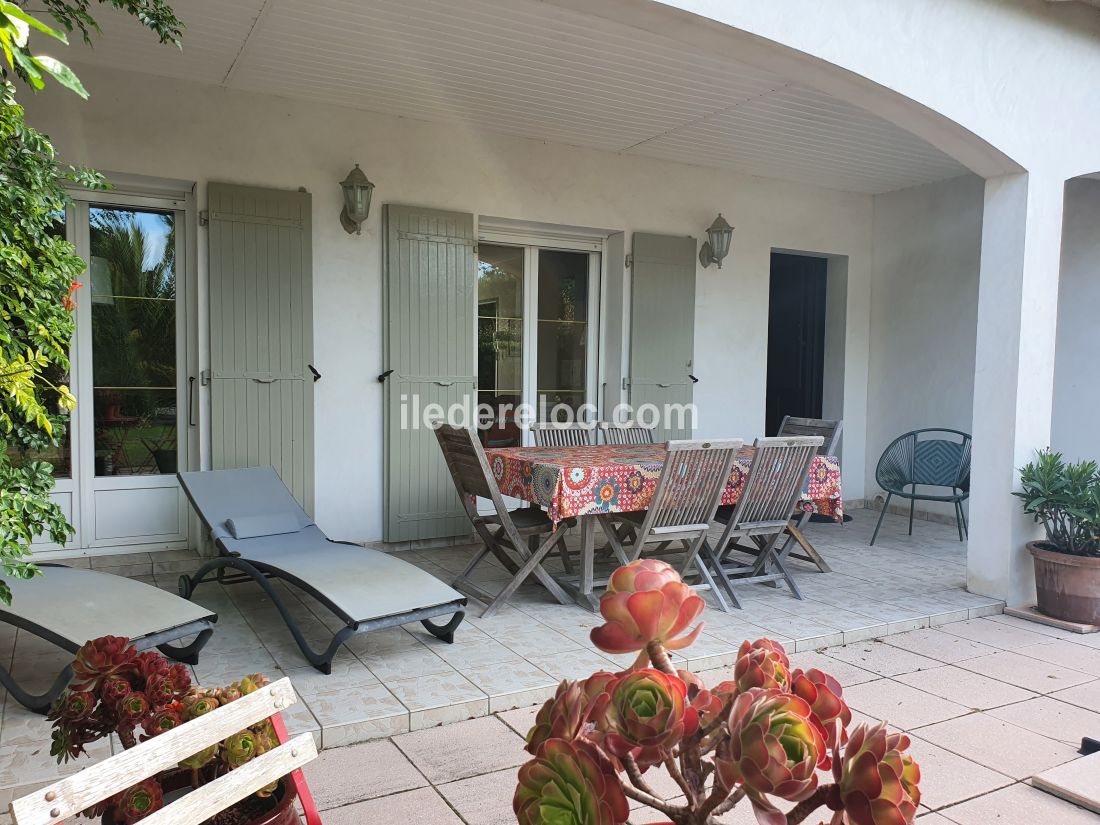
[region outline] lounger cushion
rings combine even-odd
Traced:
[[[298,532],[302,527],[294,513],[272,513],[270,514],[232,517],[226,520],[226,526],[231,536],[237,539],[244,539]]]
[[[203,620],[216,621],[216,614],[198,604],[185,600],[174,594],[151,585],[123,577],[84,569],[55,566],[42,566],[43,574],[30,580],[3,577],[13,592],[12,606],[0,605],[0,621],[15,623],[22,621],[44,629],[54,636],[68,641],[71,649],[105,635],[123,636],[134,640]]]

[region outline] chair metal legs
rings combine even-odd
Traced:
[[[887,497],[885,501],[873,534],[870,542],[870,546],[874,546],[880,528],[889,506],[889,504],[892,498],[892,493],[888,493]]]
[[[910,499],[910,509],[908,530],[908,534],[911,536],[913,532],[913,525],[915,509],[915,498]]]
[[[956,499],[955,504],[957,525],[959,533],[959,537],[960,541],[964,541],[968,536],[968,526],[964,511],[963,510],[962,501]]]

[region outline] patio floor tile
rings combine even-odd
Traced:
[[[896,680],[924,691],[974,709],[987,709],[1026,700],[1036,695],[1032,692],[953,665],[896,676]]]
[[[1003,651],[999,653],[960,662],[957,666],[1020,687],[1043,694],[1091,681],[1094,678],[1087,674],[1043,662],[1030,657],[1007,651]]]
[[[945,632],[1003,650],[1015,650],[1030,645],[1042,643],[1050,640],[1041,634],[1024,628],[994,621],[987,618],[954,623],[947,627],[940,628]]]
[[[1088,709],[1095,709],[1100,708],[1100,680],[1096,680],[1050,694],[1054,698]]]
[[[1100,713],[1075,706],[1050,697],[1037,697],[1027,701],[991,710],[990,715],[1044,736],[1078,747],[1084,735],[1100,739]]]
[[[1076,756],[1075,749],[1069,746],[982,713],[976,713],[935,724],[913,731],[915,736],[990,768],[1009,775],[1016,779],[1024,779],[1049,768],[1068,761]]]
[[[315,761],[305,767],[304,772],[319,809],[323,810],[426,786],[428,781],[390,740],[385,739],[351,746],[324,750]]]
[[[992,793],[944,810],[943,814],[959,825],[1097,825],[1097,816],[1085,810],[1025,784],[1016,784]]]
[[[893,725],[907,730],[957,717],[969,712],[969,708],[891,680],[880,680],[850,687],[844,691],[844,697],[850,706],[877,720],[888,721]]]
[[[422,788],[334,809],[326,812],[324,820],[325,825],[366,825],[370,823],[415,823],[419,825],[462,825],[462,821],[433,788]]]
[[[828,656],[883,676],[894,676],[923,669],[928,669],[941,666],[941,662],[891,646],[880,641],[867,641],[828,650]]]
[[[1011,784],[1015,781],[1010,777],[955,754],[928,742],[918,741],[911,747],[921,769],[921,804],[933,810],[957,803]]]
[[[515,825],[516,820],[512,807],[512,801],[516,786],[517,774],[515,769],[507,769],[477,776],[437,786],[438,791],[469,825]]]
[[[818,651],[804,651],[789,655],[792,668],[801,668],[805,670],[816,668],[833,675],[845,689],[855,685],[881,678],[878,674],[841,660],[837,659]]]
[[[949,664],[968,659],[996,653],[997,649],[984,644],[947,633],[940,629],[929,628],[891,636],[886,640],[888,644]]]
[[[1094,678],[1100,677],[1100,649],[1093,649],[1065,640],[1053,640],[1047,639],[1045,643],[1029,646],[1019,649],[1020,654],[1087,674]]]
[[[497,718],[487,717],[419,731],[395,737],[394,742],[433,784],[441,784],[522,764],[529,756],[523,749],[524,743],[522,738]]]
[[[388,683],[388,688],[410,712],[410,730],[417,730],[435,725],[463,720],[477,716],[485,716],[488,712],[488,696],[455,670],[448,673],[416,677],[412,679],[392,681]]]
[[[534,705],[524,708],[519,708],[499,713],[497,717],[524,739],[535,722],[536,717],[541,705]]]

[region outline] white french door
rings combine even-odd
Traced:
[[[477,337],[478,403],[504,412],[490,428],[481,431],[483,440],[490,447],[515,446],[530,441],[514,421],[518,405],[531,405],[538,420],[551,417],[558,407],[559,418],[570,417],[576,421],[583,405],[595,403],[598,372],[600,243],[583,241],[565,247],[535,242],[521,244],[496,240],[491,233],[482,233],[478,248],[478,332]]]
[[[81,194],[67,214],[67,235],[88,265],[81,288],[76,291],[76,324],[69,381],[78,401],[62,446],[48,458],[55,466],[55,495],[76,531],[66,547],[44,544],[35,547],[38,553],[130,547],[143,550],[182,546],[187,541],[188,513],[175,474],[187,454],[186,330],[184,317],[186,205],[182,200],[93,192]]]

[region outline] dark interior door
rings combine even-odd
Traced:
[[[775,435],[784,416],[821,418],[825,331],[827,262],[824,258],[788,254],[773,253],[771,257],[766,408],[766,435]]]

